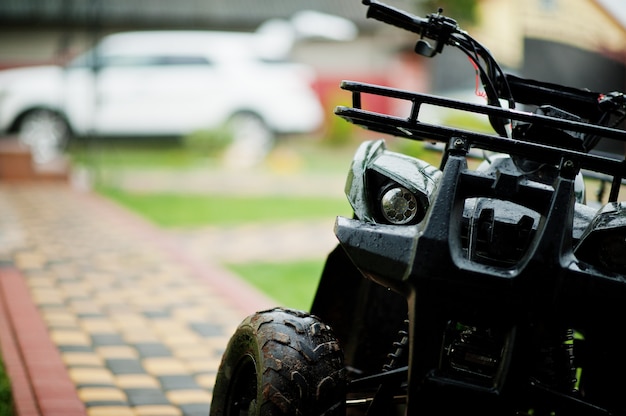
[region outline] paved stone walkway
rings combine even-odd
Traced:
[[[335,218],[328,218],[327,220],[293,221],[281,223],[259,224],[249,224],[236,226],[218,227],[213,226],[190,230],[171,230],[166,233],[175,241],[191,256],[203,262],[241,263],[259,261],[271,262],[324,259],[337,243],[333,230]]]
[[[166,233],[189,254],[201,261],[232,263],[254,261],[284,261],[306,259],[323,259],[333,249],[337,242],[333,232],[334,216],[323,220],[277,222],[266,224],[249,224],[221,227],[211,226],[188,230],[171,230]],[[336,173],[328,174],[304,174],[300,172],[279,174],[261,170],[214,170],[201,168],[179,171],[153,169],[108,171],[103,173],[103,181],[130,192],[161,192],[190,194],[249,195],[264,195],[315,196],[345,198],[344,191],[345,177]]]
[[[63,184],[0,184],[0,291],[6,322],[0,322],[3,354],[16,381],[29,383],[36,404],[28,403],[28,394],[18,403],[19,415],[160,416],[207,415],[216,371],[224,348],[236,326],[247,314],[275,305],[272,301],[244,284],[236,277],[216,266],[211,250],[218,246],[224,249],[225,236],[213,237],[212,229],[202,230],[191,238],[165,233],[106,200]],[[331,218],[327,224],[315,224],[321,231],[317,249],[308,249],[308,254],[324,255],[333,247]],[[251,254],[235,236],[236,230],[230,230],[234,251]],[[302,238],[311,229],[301,223],[299,234]],[[60,393],[61,386],[68,384],[70,392]],[[261,236],[267,230],[256,229]],[[23,362],[21,368],[12,359]]]

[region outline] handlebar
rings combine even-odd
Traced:
[[[496,60],[486,48],[459,27],[454,19],[442,15],[442,9],[423,18],[419,17],[376,0],[361,0],[368,8],[366,16],[420,35],[420,39],[415,47],[415,52],[426,57],[432,57],[442,52],[444,45],[450,45],[464,52],[473,63],[478,72],[490,105],[501,107],[500,99],[508,101],[510,109],[514,109],[516,103],[540,106],[549,104],[588,120],[593,123],[604,124],[612,113],[618,113],[622,121],[626,116],[626,99],[622,93],[613,96],[600,93],[517,77],[504,72]],[[491,124],[500,136],[509,136],[505,125],[509,122],[505,119],[490,117]],[[425,41],[425,37],[435,42],[434,47]]]
[[[369,6],[367,12],[366,17],[375,19],[380,21],[400,28],[421,35],[428,22],[427,19],[415,16],[398,9],[375,0],[363,0],[362,4]]]
[[[375,0],[362,0],[363,4],[369,6],[367,12],[366,16],[420,35],[424,38],[428,38],[437,42],[434,48],[421,39],[415,51],[423,55],[431,57],[442,51],[444,45],[450,43],[450,38],[453,33],[461,33],[456,21],[441,14],[443,10],[439,8],[439,12],[431,14],[426,18],[419,17]]]

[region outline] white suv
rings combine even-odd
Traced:
[[[222,127],[232,120],[235,138],[241,133],[247,149],[261,152],[271,145],[276,134],[313,132],[321,126],[323,113],[319,100],[312,87],[314,72],[306,66],[269,57],[281,47],[273,43],[274,38],[257,33],[244,33],[197,31],[147,31],[119,33],[107,36],[100,43],[65,66],[45,66],[0,70],[0,133],[17,132],[24,142],[32,146],[35,159],[44,162],[62,148],[70,136],[181,136],[198,130]]]

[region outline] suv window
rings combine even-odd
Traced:
[[[99,59],[102,66],[119,66],[129,67],[146,66],[164,66],[187,65],[208,65],[209,61],[205,58],[201,56],[129,56],[118,56],[113,55],[109,56],[104,56]]]
[[[118,55],[111,55],[107,56],[98,56],[99,67],[136,67],[159,66],[194,65],[210,65],[211,63],[206,57],[200,56],[171,55],[155,56],[140,56]],[[86,53],[74,60],[70,65],[72,67],[88,67],[92,66],[94,59],[93,54]]]

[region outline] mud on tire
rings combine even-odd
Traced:
[[[256,313],[246,318],[239,326],[229,342],[218,371],[209,416],[250,415],[337,415],[344,414],[346,387],[343,353],[331,329],[316,317],[301,311],[278,308]]]

